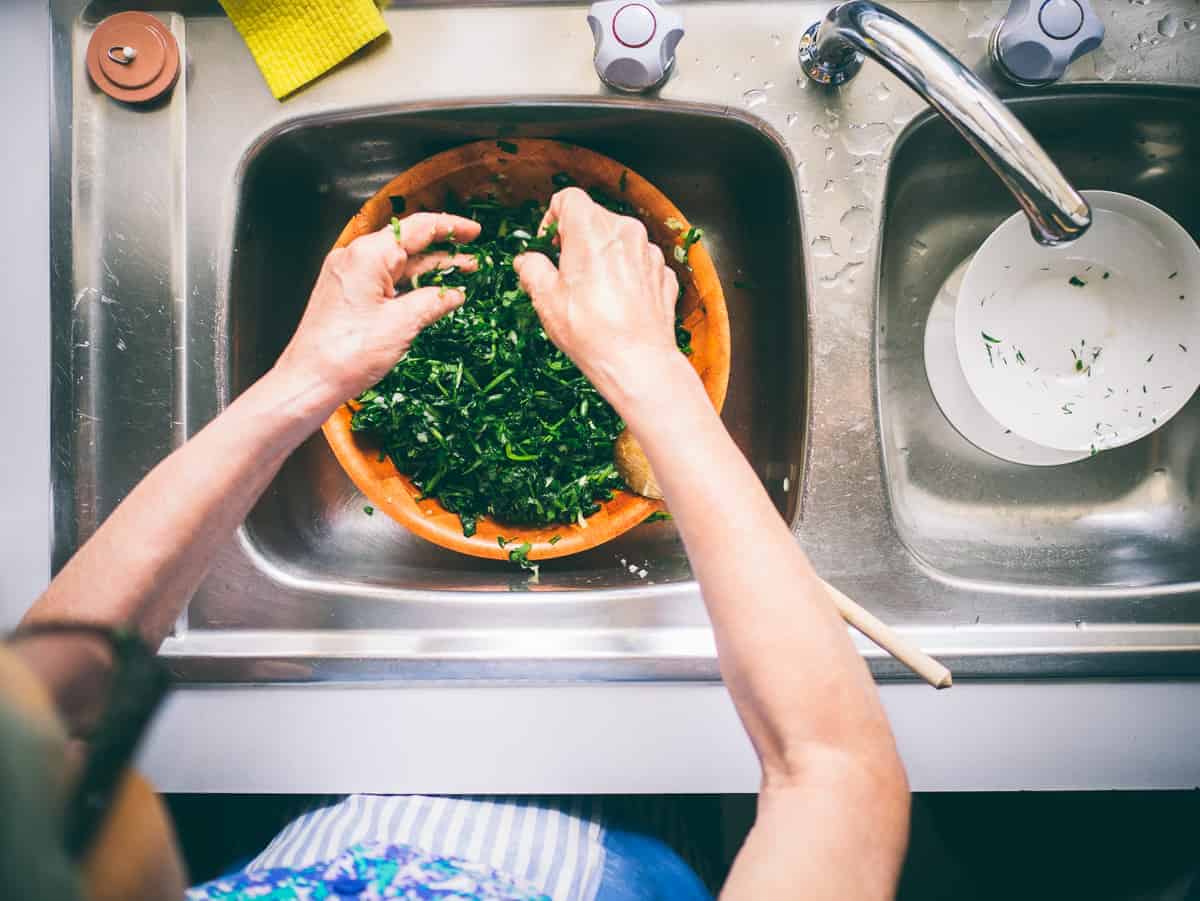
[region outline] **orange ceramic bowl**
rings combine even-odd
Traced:
[[[612,159],[579,146],[542,138],[475,142],[432,156],[395,178],[369,200],[344,229],[334,247],[340,247],[387,224],[393,215],[391,196],[404,197],[407,212],[441,209],[448,192],[463,198],[492,195],[507,206],[534,199],[546,204],[554,192],[553,175],[566,172],[584,189],[597,188],[634,206],[648,230],[650,239],[661,246],[685,289],[678,309],[692,336],[692,362],[715,408],[719,410],[725,398],[730,368],[730,335],[725,299],[713,263],[702,242],[691,247],[689,256],[690,270],[674,263],[673,250],[682,233],[666,225],[669,218],[688,225],[684,215],[652,184]],[[481,516],[474,536],[463,536],[459,515],[448,512],[433,498],[421,499],[421,491],[387,458],[380,460],[378,450],[366,435],[350,431],[351,411],[342,405],[323,426],[323,432],[341,466],[373,505],[427,541],[476,557],[507,559],[508,550],[498,546],[499,535],[507,539],[509,549],[528,541],[530,561],[560,557],[590,549],[633,528],[662,507],[660,502],[619,490],[585,523],[533,527],[508,524]]]

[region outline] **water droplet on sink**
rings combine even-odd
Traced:
[[[843,137],[847,147],[853,154],[861,156],[880,156],[894,134],[892,127],[884,122],[869,122],[867,123],[852,123]]]
[[[756,55],[752,55],[748,58],[750,63],[755,63],[757,59]]]
[[[773,32],[770,36],[773,45],[777,47],[781,45],[782,39],[780,35]]]
[[[968,38],[981,38],[989,36],[996,25],[1004,15],[1009,5],[1008,0],[993,0],[986,4],[964,0],[959,0],[958,8],[964,17],[964,21]]]
[[[1116,59],[1111,55],[1107,51],[1102,45],[1091,55],[1094,64],[1096,77],[1103,81],[1109,81],[1113,79],[1116,74],[1118,68]]]
[[[741,73],[735,70],[732,74],[732,79],[735,81],[739,81],[741,78]]]
[[[1179,18],[1173,13],[1167,13],[1158,21],[1157,28],[1159,34],[1166,38],[1173,38],[1176,34],[1178,30],[1180,22]]]
[[[875,98],[880,101],[885,101],[891,96],[891,90],[886,84],[881,82],[876,88],[874,92]]]
[[[831,136],[829,130],[822,124],[819,123],[813,126],[812,131],[813,135],[822,139],[827,139]]]
[[[865,206],[857,205],[852,206],[841,216],[840,223],[850,235],[850,250],[855,253],[863,253],[868,249],[872,232],[872,222],[869,210]]]
[[[786,125],[790,127],[795,126],[799,119],[799,114],[794,112],[787,114],[785,118]]]
[[[831,238],[826,235],[820,235],[813,238],[811,242],[812,255],[819,258],[830,257],[835,255]]]
[[[826,274],[820,278],[822,284],[831,288],[841,286],[847,289],[851,287],[857,274],[857,270],[864,265],[859,261],[853,261],[847,263],[835,272]]]
[[[766,92],[758,88],[745,91],[742,96],[744,105],[748,108],[753,108],[761,105],[766,102],[768,98]]]
[[[928,252],[928,245],[926,244],[918,238],[912,241],[911,246],[915,253],[920,256],[925,256]]]
[[[835,154],[834,148],[830,146],[825,148],[824,155],[826,161],[831,161]]]

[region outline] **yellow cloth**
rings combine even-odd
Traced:
[[[373,0],[220,0],[221,4],[248,46],[274,96],[281,99],[332,68],[363,46],[388,30]]]

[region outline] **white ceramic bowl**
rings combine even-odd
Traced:
[[[955,345],[955,315],[964,276],[974,255],[957,266],[940,289],[931,307],[926,325],[924,345],[926,373],[934,398],[950,424],[968,441],[980,449],[998,458],[1023,465],[1042,466],[1060,465],[1087,458],[1091,451],[1076,452],[1057,450],[1026,440],[1002,425],[984,409],[966,382]]]
[[[1064,451],[1097,451],[1133,442],[1159,427],[1183,407],[1200,384],[1200,249],[1181,225],[1161,210],[1136,198],[1108,191],[1083,191],[1093,210],[1093,225],[1079,240],[1058,248],[1043,247],[1033,240],[1023,213],[1007,219],[982,245],[964,276],[955,317],[956,348],[966,381],[985,410],[999,423],[1031,442]]]

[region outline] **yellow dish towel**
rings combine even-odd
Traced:
[[[248,46],[274,96],[281,99],[329,70],[366,44],[388,31],[384,21],[373,0],[220,0],[221,4]]]

